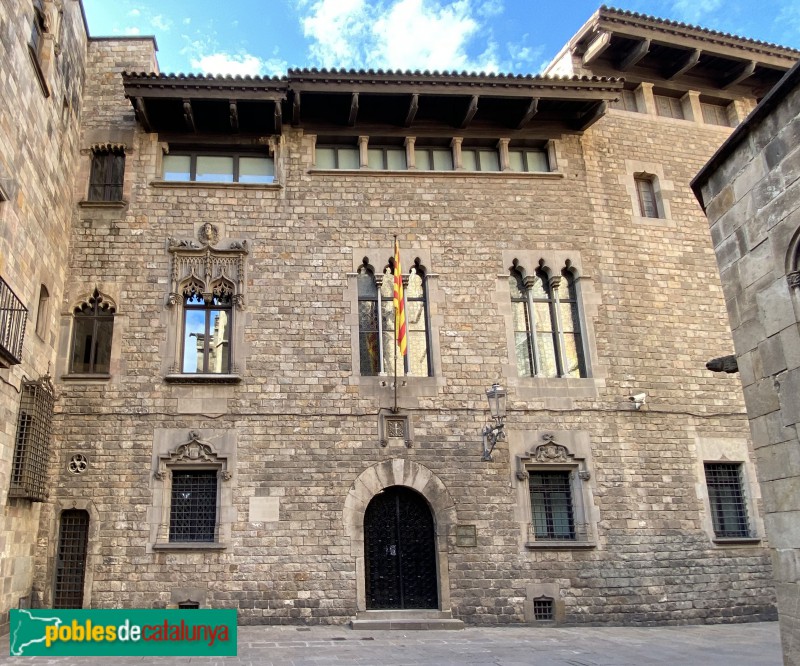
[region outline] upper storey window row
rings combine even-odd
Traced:
[[[234,183],[251,184],[269,184],[275,181],[274,163],[273,158],[257,154],[234,153],[187,152],[182,151],[163,155],[163,177],[164,181],[184,182]]]
[[[326,145],[323,138],[318,139],[315,149],[314,168],[323,170],[352,169],[365,169],[377,171],[446,171],[544,173],[554,170],[554,161],[551,157],[552,152],[546,144],[515,146],[509,147],[509,139],[502,139],[489,145],[464,143],[462,138],[454,138],[448,146],[419,144],[414,137],[405,138],[403,147],[386,140],[361,136],[351,144]]]
[[[737,110],[734,102],[706,96],[694,91],[680,92],[662,89],[654,91],[651,84],[642,84],[635,89],[622,90],[619,98],[609,106],[614,109],[632,112],[654,114],[660,117],[700,122],[704,124],[728,127],[736,125]]]

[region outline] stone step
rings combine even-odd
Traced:
[[[387,610],[385,611],[373,611],[359,612],[350,624],[352,629],[357,630],[459,630],[464,628],[463,620],[453,619],[451,611],[425,610]]]

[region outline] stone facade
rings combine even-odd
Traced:
[[[432,510],[438,610],[473,624],[537,622],[536,599],[550,599],[556,622],[635,625],[773,619],[772,574],[739,379],[712,375],[703,368],[706,359],[732,350],[723,297],[705,224],[687,183],[732,130],[692,119],[678,120],[653,114],[652,90],[641,84],[645,112],[607,109],[601,101],[622,84],[597,80],[568,83],[594,106],[578,129],[534,121],[519,131],[428,126],[401,130],[377,123],[342,127],[337,134],[365,150],[371,136],[403,146],[416,136],[495,147],[507,139],[548,151],[549,171],[525,173],[321,168],[316,162],[326,132],[319,122],[289,124],[293,103],[278,99],[285,123],[263,137],[203,136],[203,101],[186,80],[174,106],[155,102],[156,76],[134,93],[129,72],[157,72],[153,41],[146,39],[75,40],[83,112],[63,174],[66,190],[52,190],[51,208],[63,207],[70,252],[50,233],[58,275],[49,355],[58,395],[46,503],[6,500],[5,551],[28,563],[25,576],[4,557],[4,612],[26,595],[42,606],[53,605],[59,532],[64,510],[85,510],[89,520],[84,607],[169,607],[189,600],[205,607],[237,607],[241,623],[340,623],[369,608],[366,590],[365,513],[375,495],[395,485],[414,490]],[[362,376],[359,370],[359,270],[366,256],[380,275],[391,254],[396,233],[405,271],[418,261],[426,276],[430,377]],[[580,378],[518,376],[509,276],[516,265],[558,273],[566,264],[576,280],[584,365]],[[176,255],[241,257],[231,281],[232,365],[225,374],[189,378],[180,372],[183,314],[175,298]],[[276,183],[255,184],[164,181],[164,157],[204,142],[273,155]],[[170,540],[170,485],[178,473],[200,469],[216,472],[215,538],[188,545]],[[537,469],[568,471],[580,535],[559,543],[532,538],[529,474]],[[714,533],[704,475],[704,461],[741,462],[749,525],[749,537],[726,542]],[[108,373],[80,374],[72,366],[76,309],[96,291],[115,310]],[[98,145],[125,151],[123,195],[113,202],[88,201],[91,158]],[[489,461],[482,461],[481,429],[487,420],[484,391],[495,381],[509,388],[506,434]],[[11,265],[26,253],[8,246],[13,202],[2,202],[4,275],[29,304],[37,284],[30,232],[29,265]],[[13,456],[18,397],[4,382],[3,472]],[[656,183],[660,218],[640,216],[636,188],[641,173]],[[730,108],[753,106],[752,91],[743,85],[723,94],[705,83],[699,94],[727,95]],[[208,78],[207,87],[220,87],[236,101],[241,81]],[[221,114],[230,127],[247,120],[244,101]],[[151,130],[160,114],[178,120],[172,132]],[[386,415],[403,420],[405,437],[392,437]],[[38,85],[21,62],[14,72],[36,93]],[[20,379],[25,364],[0,373]],[[313,98],[313,84],[306,81],[302,99]],[[287,80],[252,85],[292,86]],[[646,393],[644,406],[628,399]],[[76,474],[76,454],[87,462]],[[24,181],[8,166],[11,181]]]
[[[707,213],[722,280],[764,496],[764,519],[771,546],[785,664],[800,665],[800,583],[797,578],[800,553],[800,449],[798,443],[800,360],[800,282],[797,277],[800,259],[800,156],[800,69],[796,65],[703,169],[692,184]]]

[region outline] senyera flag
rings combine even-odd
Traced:
[[[393,303],[395,315],[395,326],[396,340],[399,351],[402,356],[406,355],[407,346],[406,333],[406,324],[404,306],[403,279],[400,258],[399,243],[395,237],[394,274],[394,280]]]

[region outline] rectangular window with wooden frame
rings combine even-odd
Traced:
[[[193,151],[175,151],[163,156],[162,164],[162,175],[164,181],[181,182],[235,183],[246,184],[271,184],[275,182],[274,159],[261,153]]]
[[[654,178],[644,175],[634,177],[639,208],[639,214],[641,217],[654,218],[660,218],[659,209],[654,181]]]
[[[681,100],[679,98],[662,95],[654,95],[656,107],[657,115],[664,117],[676,119],[684,119],[683,109]]]
[[[122,149],[113,149],[93,150],[88,200],[98,202],[117,202],[122,201],[125,164],[125,155]]]
[[[718,126],[729,127],[731,126],[727,106],[723,105],[701,102],[701,107],[704,123]]]
[[[635,91],[631,90],[623,90],[621,93],[620,98],[610,104],[611,108],[621,110],[632,112],[639,112]]]

